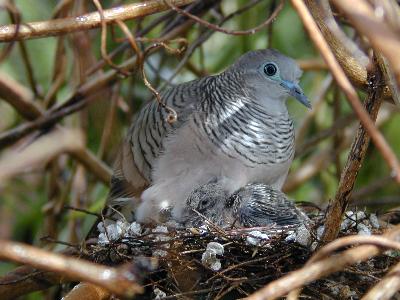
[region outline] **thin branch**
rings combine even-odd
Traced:
[[[110,70],[102,74],[98,75],[98,76],[83,83],[73,94],[69,99],[59,106],[46,111],[46,114],[38,118],[31,122],[27,122],[0,134],[0,149],[14,143],[31,132],[45,127],[49,128],[66,116],[76,112],[83,108],[91,102],[91,96],[99,92],[113,83],[118,77],[118,71],[114,70]],[[162,41],[175,38],[178,35],[185,29],[190,22],[186,22],[182,26],[160,38],[159,41]],[[137,62],[136,56],[133,56],[121,64],[120,68],[127,70],[135,67]]]
[[[143,288],[136,283],[141,274],[135,274],[135,268],[123,267],[117,268],[107,267],[80,259],[68,257],[64,255],[54,253],[24,244],[5,240],[1,240],[0,258],[30,265],[43,270],[52,271],[61,274],[70,279],[88,282],[105,288],[115,294],[125,297],[131,297],[136,294],[143,292]]]
[[[171,0],[164,0],[165,3],[172,9],[178,13],[191,19],[203,26],[204,26],[212,30],[231,35],[247,35],[254,34],[269,25],[276,17],[283,8],[284,1],[281,0],[279,4],[273,11],[270,17],[269,17],[263,22],[257,26],[253,28],[246,30],[231,30],[223,28],[215,24],[210,23],[186,11],[179,8],[173,4]]]
[[[329,207],[326,215],[325,230],[322,240],[324,242],[329,242],[336,238],[339,232],[342,219],[349,203],[356,179],[365,157],[369,144],[370,139],[364,127],[360,124],[350,150],[347,161],[341,175],[337,192],[334,200]],[[381,84],[382,74],[379,69],[377,69],[369,75],[371,86],[368,96],[365,102],[365,106],[370,115],[371,119],[375,121],[382,102],[383,89]]]
[[[26,88],[22,85],[6,74],[0,72],[0,97],[6,101],[20,114],[24,117],[29,120],[33,120],[38,116],[42,114],[42,109],[33,101],[34,97],[30,90]]]
[[[111,168],[85,147],[81,147],[68,152],[70,154],[78,161],[88,170],[101,180],[107,187],[110,183],[112,172]]]
[[[81,16],[59,19],[21,24],[17,29],[17,25],[6,25],[0,26],[0,42],[6,42],[18,40],[61,35],[72,32],[87,30],[99,27],[101,26],[101,18],[99,12],[93,12]],[[118,20],[126,20],[138,18],[164,11],[170,8],[164,2],[163,0],[150,0],[143,3],[136,3],[124,5],[104,10],[104,20],[108,23]],[[191,3],[195,0],[173,0],[173,4],[177,6],[183,6]]]
[[[349,236],[338,239],[330,243],[322,248],[309,259],[306,264],[305,267],[309,265],[326,257],[339,249],[357,244],[360,245],[374,245],[377,247],[384,249],[389,249],[400,250],[400,243],[396,241],[386,238],[388,237],[373,235],[375,236],[364,236],[356,235],[354,236]],[[288,296],[288,300],[298,299],[301,292],[301,288],[290,291]]]
[[[41,271],[27,265],[22,265],[0,277],[0,294],[3,299],[16,299],[21,296],[33,292],[47,289],[54,285],[60,284],[60,282],[65,282],[65,279],[63,280],[62,276],[53,272]],[[67,248],[60,253],[70,256],[76,256],[80,253],[74,248]]]
[[[318,152],[314,153],[297,169],[291,172],[288,177],[283,188],[283,192],[289,192],[295,189],[302,184],[314,176],[320,173],[330,163],[331,163],[335,156],[335,152],[339,152],[346,148],[350,146],[352,138],[354,134],[354,130],[352,128],[348,128],[344,130],[340,145],[336,149],[332,150],[331,148],[327,149],[323,149]],[[377,126],[381,126],[383,124],[389,119],[392,114],[388,109],[382,110],[380,116],[377,121]],[[327,131],[322,131],[321,136],[327,137],[332,136],[328,134],[330,130],[332,135],[336,131],[335,130],[328,129]],[[335,129],[343,128],[340,124],[334,125]],[[311,139],[309,142],[314,143],[314,139]],[[341,119],[340,122],[343,123],[344,119]],[[319,142],[324,140],[319,138]],[[301,156],[303,154],[302,152],[298,154]],[[307,141],[304,145],[307,147]]]
[[[165,88],[167,84],[172,84],[172,81],[187,62],[196,49],[204,43],[214,32],[210,28],[199,35],[196,40],[191,43],[185,53],[183,58],[181,59],[179,63],[172,72],[167,81],[160,85],[159,89],[161,90]],[[254,0],[244,5],[237,10],[224,17],[219,21],[218,26],[222,26],[225,22],[238,15],[241,14],[260,2],[260,0]],[[276,14],[274,11],[271,16]]]
[[[63,130],[57,128],[52,132],[39,138],[38,140],[26,147],[21,151],[15,151],[8,153],[1,158],[0,163],[0,183],[5,184],[6,180],[18,174],[32,170],[33,167],[43,166],[52,159],[60,154],[78,150],[84,148],[81,133],[76,130]]]
[[[126,76],[126,77],[130,75],[130,73],[124,70],[112,62],[112,61],[107,52],[107,22],[105,18],[105,14],[103,9],[99,1],[100,0],[92,0],[98,11],[100,16],[101,30],[101,45],[100,49],[101,51],[101,55],[104,60],[109,66],[118,71],[121,75]],[[123,23],[121,20],[117,19],[114,21],[118,22]]]

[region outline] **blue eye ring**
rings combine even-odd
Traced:
[[[275,75],[276,75],[276,74],[278,70],[276,65],[272,63],[269,63],[265,64],[265,65],[263,70],[266,75],[271,77]]]

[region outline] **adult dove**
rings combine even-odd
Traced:
[[[312,107],[298,84],[302,72],[294,60],[272,49],[263,49],[249,52],[240,57],[236,62],[220,74],[201,78],[172,87],[160,95],[165,104],[177,111],[177,121],[171,124],[166,121],[168,113],[155,101],[147,103],[138,114],[127,135],[115,164],[108,204],[112,206],[123,206],[133,199],[134,208],[129,210],[134,211],[136,220],[143,222],[159,220],[159,212],[168,207],[172,207],[172,216],[179,221],[185,208],[187,196],[197,187],[207,183],[212,178],[217,178],[226,192],[230,194],[250,182],[261,182],[279,190],[283,185],[294,155],[294,127],[287,110],[286,101],[288,97],[292,96],[307,107]]]

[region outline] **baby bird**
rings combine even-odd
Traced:
[[[223,189],[219,183],[211,182],[199,187],[192,192],[187,199],[187,206],[185,210],[185,221],[186,226],[192,226],[196,227],[202,225],[205,218],[217,225],[224,227],[235,224],[242,227],[262,227],[271,225],[282,226],[299,226],[307,221],[307,216],[295,206],[293,201],[289,200],[284,193],[265,184],[261,183],[251,183],[241,188],[229,196]]]

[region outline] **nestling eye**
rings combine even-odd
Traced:
[[[204,208],[205,207],[208,205],[209,201],[206,199],[205,199],[200,202],[200,206]]]
[[[264,67],[264,73],[268,76],[274,76],[277,72],[277,68],[275,64],[271,63],[267,63]]]

